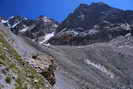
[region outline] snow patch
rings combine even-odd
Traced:
[[[130,26],[127,22],[126,26],[126,30],[131,30]]]
[[[25,32],[30,28],[24,25],[24,27],[21,31],[20,29],[20,32]]]
[[[11,24],[10,26],[9,22],[7,22],[8,27],[11,28]]]
[[[44,16],[45,17],[41,18],[45,23],[48,23],[52,21],[48,18],[49,17]]]
[[[8,20],[1,20],[1,24],[2,23],[4,24],[8,22]]]
[[[3,24],[7,24],[8,27],[11,28],[11,25],[10,25],[8,20],[1,20],[2,25]]]
[[[86,62],[88,65],[91,65],[103,72],[107,75],[111,77],[112,78],[114,78],[114,74],[105,68],[103,65],[94,63],[87,59]]]
[[[54,24],[53,27],[57,28],[59,26],[56,24]]]
[[[50,46],[50,44],[48,43],[46,44],[42,44],[45,46]]]
[[[98,31],[94,29],[90,30],[89,29],[89,34],[92,35],[98,33]]]
[[[50,33],[49,33],[44,36],[44,40],[39,43],[42,44],[46,42],[51,38],[54,36],[54,32]]]
[[[29,19],[25,17],[24,20],[28,20]]]
[[[131,33],[128,33],[124,36],[126,37],[131,36]]]
[[[127,48],[132,49],[133,47],[133,46],[129,45],[126,45],[122,46],[118,46],[118,48],[123,49],[123,48]]]
[[[70,32],[71,33],[75,36],[79,34],[77,31],[71,30],[73,31],[68,31],[68,34]]]
[[[13,19],[15,17],[13,16],[12,16],[8,19]]]
[[[130,26],[127,22],[126,24],[121,24],[120,26],[125,29],[127,30],[131,30]]]
[[[86,19],[85,18],[85,16],[86,15],[82,14],[79,16],[77,17],[80,18],[82,20]]]
[[[11,26],[13,28],[17,26],[20,22],[16,23],[15,24]]]

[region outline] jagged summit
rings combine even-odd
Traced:
[[[87,7],[85,8],[92,7],[108,7],[109,9],[110,6],[102,2],[94,2],[89,5],[84,3],[81,3],[79,6],[79,8],[84,8]]]
[[[110,7],[109,5],[103,2],[95,2],[91,3],[90,7],[92,5],[97,6],[95,5],[99,6],[103,6]]]
[[[56,35],[49,41],[51,44],[62,45],[67,45],[65,44],[72,45],[80,45],[93,43],[98,42],[108,41],[118,36],[122,35],[126,35],[126,34],[131,32],[132,34],[133,20],[133,11],[127,11],[115,8],[112,7],[104,3],[100,2],[98,3],[93,3],[89,5],[85,4],[80,4],[80,6],[74,10],[74,12],[69,15],[56,30]]]
[[[112,8],[106,4],[99,2],[101,3],[93,3],[89,5],[85,4],[81,4],[78,8],[76,8],[74,12],[69,15],[63,22],[63,23],[59,28],[57,31],[61,29],[62,29],[62,26],[63,28],[65,24],[68,27],[73,28],[77,27],[81,27],[81,26],[86,29],[88,28],[92,28],[95,24],[97,24],[106,19],[108,19],[112,22],[117,22],[115,23],[119,22],[118,18],[119,20],[119,17],[121,22],[122,18],[121,18],[123,15],[123,10],[119,10],[119,9]],[[115,16],[112,16],[113,15]]]

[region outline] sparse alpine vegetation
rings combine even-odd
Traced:
[[[21,58],[15,50],[15,49],[11,47],[7,41],[6,41],[4,37],[4,33],[0,32],[0,77],[1,75],[0,82],[0,89],[50,89],[50,85],[41,74],[37,73],[37,71],[30,66],[32,65],[30,65]]]

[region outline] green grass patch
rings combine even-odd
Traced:
[[[7,76],[5,79],[6,83],[11,84],[11,80],[12,80],[10,76]]]
[[[19,56],[15,49],[10,46],[9,44],[4,38],[1,32],[0,33],[0,64],[4,65],[5,66],[14,73],[15,73],[17,77],[16,82],[16,89],[27,89],[27,86],[30,86],[31,89],[41,89],[39,88],[44,89],[48,89],[46,88],[45,88],[44,81],[44,77],[36,72],[37,71],[30,66],[32,65],[30,65],[21,58],[21,56]],[[5,79],[6,82],[10,84],[11,82],[11,77],[7,76]],[[37,80],[37,82],[34,82],[34,80]]]

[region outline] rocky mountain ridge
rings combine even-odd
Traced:
[[[81,5],[77,8],[70,14],[68,16],[59,26],[56,31],[56,35],[51,39],[49,41],[51,44],[56,45],[85,45],[94,43],[99,42],[103,42],[111,40],[117,37],[122,35],[123,36],[129,33],[133,34],[132,33],[133,25],[133,11],[131,11],[127,10],[127,11],[115,8],[113,8],[108,5],[101,2],[97,3],[93,3],[89,5],[85,4],[79,4]]]
[[[18,35],[19,34],[23,35],[30,38],[31,40],[36,41],[36,42],[41,44],[46,43],[47,43],[48,40],[53,36],[54,36],[54,33],[56,29],[57,28],[59,23],[56,21],[52,19],[45,16],[40,16],[36,19],[35,20],[26,18],[21,16],[13,16],[8,19],[5,19],[1,17],[1,23],[2,23],[6,26],[10,28],[12,32]]]
[[[1,18],[2,20],[0,21],[10,28],[16,34],[22,34],[26,36],[40,44],[44,45],[48,44],[59,45],[85,45],[94,43],[99,42],[106,42],[111,40],[119,36],[125,36],[126,34],[133,33],[132,28],[133,30],[133,11],[127,10],[123,10],[115,8],[112,7],[104,3],[100,2],[98,3],[93,3],[89,5],[85,4],[79,4],[81,5],[77,8],[70,14],[68,16],[62,23],[60,23],[50,18],[44,16],[40,16],[36,19],[35,20],[31,19],[28,19],[24,17],[19,16],[15,16],[8,18],[10,19],[5,20]]]

